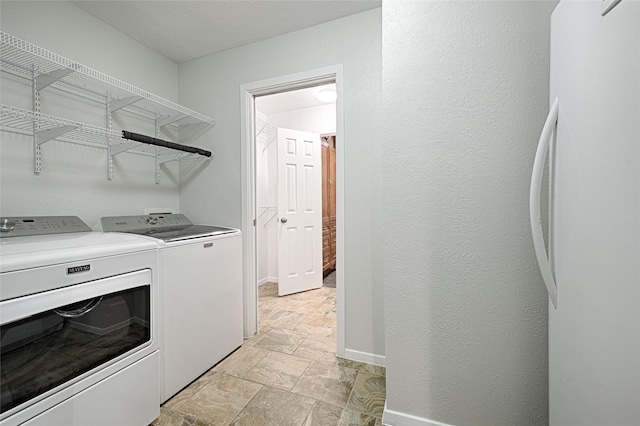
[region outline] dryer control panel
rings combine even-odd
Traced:
[[[0,218],[0,238],[9,237],[42,235],[81,232],[90,232],[91,230],[81,219],[75,216],[31,216],[29,217],[4,217]]]

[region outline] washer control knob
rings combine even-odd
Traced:
[[[149,225],[156,225],[158,222],[158,217],[154,216],[150,216],[146,219],[146,223]]]
[[[8,219],[0,219],[0,232],[9,232],[15,229],[16,223]]]

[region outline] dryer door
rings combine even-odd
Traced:
[[[25,407],[60,389],[67,387],[95,371],[109,365],[137,348],[151,344],[151,292],[149,270],[132,273],[9,300],[0,303],[0,354],[2,361],[0,365],[0,411],[3,418],[11,411]]]

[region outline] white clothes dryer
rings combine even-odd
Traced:
[[[156,285],[158,257],[157,245],[140,236],[93,233],[77,216],[13,217],[0,219],[0,348],[2,360],[0,367],[0,425],[60,426],[65,425],[129,425],[146,426],[159,416],[159,354],[157,317],[158,295]]]

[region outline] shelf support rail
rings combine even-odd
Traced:
[[[54,70],[48,73],[40,73],[37,66],[33,63],[32,68],[32,111],[36,113],[41,113],[40,100],[40,91],[75,71],[67,67]],[[33,127],[34,165],[34,174],[39,175],[42,168],[42,156],[40,146],[49,141],[79,128],[73,125],[64,125],[43,130],[41,130],[38,122],[34,120]]]
[[[33,122],[33,141],[34,163],[34,175],[40,175],[42,164],[42,159],[40,145],[38,142],[39,123],[35,120]],[[32,102],[32,111],[35,113],[40,113],[40,96],[37,81],[37,76],[38,68],[34,63],[31,70]]]
[[[106,126],[108,130],[113,130],[113,120],[112,113],[127,106],[144,99],[142,96],[132,96],[113,100],[110,92],[107,92],[106,97]],[[141,145],[142,144],[137,142],[119,143],[113,143],[113,139],[111,137],[107,137],[107,166],[108,180],[113,180],[114,170],[113,157]]]
[[[111,137],[107,136],[107,178],[109,181],[113,180],[114,170],[113,158],[112,141]],[[106,128],[111,131],[113,127],[112,111],[113,105],[111,101],[111,92],[107,90],[105,98],[106,103],[105,107],[106,117]]]
[[[155,182],[158,186],[160,184],[161,176],[161,164],[159,160],[160,152],[159,154],[159,149],[156,145],[155,150]],[[161,124],[161,118],[160,114],[156,111],[155,126],[155,131],[154,135],[156,139],[160,136]],[[124,136],[124,130],[123,132],[123,138]]]

